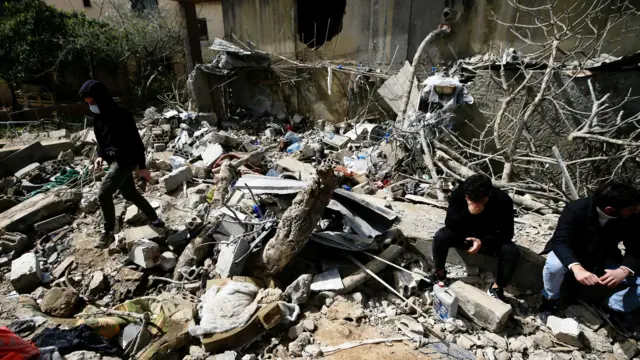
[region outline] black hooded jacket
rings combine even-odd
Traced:
[[[140,136],[132,114],[125,108],[115,103],[106,86],[101,82],[94,80],[89,80],[83,84],[78,94],[83,98],[90,97],[94,99],[101,113],[93,115],[94,121],[94,131],[99,146],[98,155],[109,163],[117,162],[119,166],[126,166],[137,167],[140,169],[146,169],[145,148]]]

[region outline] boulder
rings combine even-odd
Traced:
[[[60,288],[54,287],[48,291],[42,300],[40,307],[43,312],[54,317],[59,317],[63,318],[71,316],[78,300],[78,294],[75,290],[66,288]]]
[[[11,266],[10,281],[16,291],[21,294],[30,293],[38,287],[41,282],[41,277],[42,275],[39,263],[34,253],[27,253],[13,261]]]

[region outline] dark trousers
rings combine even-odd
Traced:
[[[140,194],[136,188],[132,172],[134,169],[130,167],[121,167],[115,162],[110,165],[109,171],[103,181],[99,191],[98,197],[103,216],[104,224],[104,230],[110,232],[114,230],[116,218],[115,215],[115,208],[113,200],[113,196],[118,189],[124,198],[132,203],[140,209],[150,221],[155,221],[158,217],[154,209],[144,197]]]
[[[483,243],[479,253],[497,258],[497,273],[494,274],[495,283],[500,287],[504,287],[509,284],[517,266],[520,255],[520,251],[516,244],[511,242],[489,246]],[[436,269],[444,269],[449,249],[453,247],[458,249],[467,250],[473,245],[466,242],[466,239],[455,235],[452,231],[443,226],[434,236],[433,249],[433,258]]]

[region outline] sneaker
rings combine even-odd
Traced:
[[[159,218],[151,222],[151,226],[158,228],[164,228],[165,226],[165,224],[163,220]]]
[[[447,285],[448,283],[447,274],[445,269],[435,269],[433,273],[428,277],[428,279],[431,283],[431,285],[433,285],[439,282],[443,282]]]
[[[487,294],[492,297],[497,299],[505,303],[507,303],[507,299],[502,288],[494,288],[492,284],[487,291]]]
[[[547,299],[543,297],[543,301],[539,308],[539,313],[538,317],[542,322],[545,326],[549,317],[549,316],[553,315],[557,309],[558,304],[558,300],[548,299]]]
[[[115,241],[115,237],[112,231],[102,231],[98,241],[97,248],[103,249],[109,247],[109,245]]]

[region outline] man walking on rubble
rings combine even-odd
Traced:
[[[566,274],[571,272],[578,283],[582,285],[580,290],[594,294],[594,289],[598,298],[605,299],[613,320],[623,327],[628,327],[625,314],[640,307],[640,293],[637,273],[640,269],[640,244],[638,218],[640,207],[640,192],[630,185],[614,182],[610,182],[600,186],[593,196],[572,201],[566,205],[560,217],[552,239],[548,242],[543,253],[548,253],[543,273],[544,286],[540,317],[544,322],[556,309]],[[624,256],[619,247],[621,241],[625,250]]]
[[[164,227],[164,223],[157,215],[154,209],[136,188],[132,172],[137,171],[137,176],[147,181],[151,180],[150,173],[146,166],[145,149],[132,115],[127,109],[115,103],[106,86],[99,81],[89,80],[83,84],[79,92],[81,97],[89,106],[94,115],[94,130],[98,145],[98,156],[95,162],[95,169],[101,169],[105,161],[109,164],[109,170],[101,185],[98,196],[104,221],[104,229],[100,237],[100,247],[106,247],[115,239],[113,234],[116,219],[113,198],[114,193],[119,190],[124,198],[139,208],[151,222],[151,226]]]
[[[445,264],[449,249],[453,247],[465,250],[471,254],[481,253],[498,259],[497,271],[494,275],[494,281],[487,291],[489,295],[502,301],[506,301],[503,289],[509,284],[517,265],[520,254],[520,250],[512,241],[514,233],[514,222],[513,203],[511,199],[505,192],[493,187],[491,179],[484,175],[473,175],[467,179],[456,189],[452,192],[446,216],[445,226],[435,234],[433,246],[433,258],[435,265],[435,271],[432,277],[433,282],[446,280]]]

